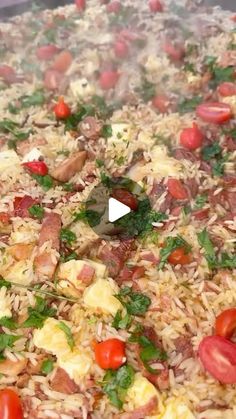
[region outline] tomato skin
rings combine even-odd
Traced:
[[[236,95],[236,85],[234,83],[230,82],[224,82],[218,86],[217,90],[220,95],[224,97],[232,96]]]
[[[221,124],[229,120],[232,116],[232,112],[231,108],[228,104],[220,102],[207,102],[201,104],[197,106],[196,110],[196,114],[203,120],[207,122],[209,122],[217,124]]]
[[[197,124],[195,123],[194,122],[192,128],[186,128],[181,132],[180,137],[180,142],[182,146],[190,150],[194,150],[202,146],[203,139],[204,137]]]
[[[172,265],[176,265],[180,264],[181,265],[189,264],[191,262],[191,258],[189,254],[186,253],[184,248],[182,247],[180,247],[172,252],[168,258],[168,262],[172,264]]]
[[[150,11],[155,13],[158,12],[163,12],[163,7],[160,1],[158,0],[149,0],[149,7]]]
[[[117,40],[114,45],[114,52],[116,56],[116,57],[120,58],[124,58],[128,56],[129,52],[129,48],[126,42],[125,42],[121,40]]]
[[[225,338],[221,336],[207,336],[201,341],[198,349],[198,353],[201,361],[205,369],[217,380],[224,384],[236,384],[236,345]]]
[[[8,213],[4,212],[0,212],[0,222],[5,225],[8,224],[9,224],[10,220],[10,217]]]
[[[118,14],[120,12],[121,8],[121,3],[118,1],[115,0],[111,2],[107,5],[107,12],[109,13],[113,13]]]
[[[107,71],[103,71],[100,75],[99,81],[100,87],[104,90],[108,90],[115,87],[116,84],[119,78],[119,74],[117,71],[111,70],[105,70]]]
[[[57,104],[54,106],[54,110],[55,116],[59,119],[65,119],[70,116],[71,112],[70,107],[64,102],[64,98],[62,97],[60,97]]]
[[[78,10],[81,11],[85,10],[86,5],[86,1],[84,0],[75,0],[75,4]]]
[[[236,328],[236,308],[232,308],[225,310],[216,317],[215,327],[216,333],[218,336],[222,336],[226,338],[230,338],[233,334]]]
[[[23,163],[23,166],[31,172],[31,173],[42,176],[47,175],[48,171],[48,168],[44,161],[33,161],[31,162],[27,162]]]
[[[64,50],[60,52],[55,59],[51,67],[52,69],[57,71],[61,73],[65,73],[68,70],[72,63],[73,59],[72,55],[68,50]]]
[[[180,61],[184,56],[185,52],[183,47],[179,45],[177,46],[176,44],[176,46],[170,41],[166,41],[163,46],[163,49],[169,57],[171,59],[174,61]]]
[[[4,388],[6,389],[0,390],[0,419],[23,419],[23,411],[20,398],[17,394],[16,392],[9,388]]]
[[[153,97],[152,102],[153,107],[157,109],[161,113],[165,113],[169,110],[168,109],[170,103],[168,97],[165,95],[157,95]]]
[[[40,47],[37,48],[36,53],[37,58],[40,60],[48,61],[52,59],[55,54],[59,52],[59,48],[52,44],[47,44],[49,45],[44,45]]]
[[[130,192],[128,190],[121,188],[117,188],[112,191],[112,197],[119,201],[125,205],[126,205],[132,210],[137,210],[138,206],[138,201],[136,197]]]
[[[172,196],[173,198],[183,200],[188,198],[188,194],[186,189],[180,180],[171,178],[169,180],[168,178],[167,187],[169,192]]]
[[[209,208],[204,208],[206,209],[202,209],[196,210],[192,212],[192,216],[197,220],[202,220],[208,217],[209,212]]]
[[[99,343],[95,344],[95,359],[97,363],[101,368],[106,369],[117,369],[126,362],[125,351],[125,343],[120,340],[115,338],[111,338]]]

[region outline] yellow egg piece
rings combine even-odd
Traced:
[[[48,318],[44,323],[43,327],[41,329],[37,329],[34,333],[33,340],[35,346],[46,351],[51,353],[57,356],[59,356],[71,350],[70,349],[64,331],[59,328],[59,320],[52,318]],[[70,327],[71,327],[71,323],[66,321],[62,321]]]
[[[80,378],[86,375],[89,371],[92,366],[92,360],[90,356],[86,354],[84,347],[83,349],[83,353],[81,348],[79,349],[76,348],[73,352],[68,352],[63,355],[58,357],[58,365],[66,371],[70,377],[71,378],[77,383],[79,383]]]
[[[160,393],[158,391],[153,384],[140,373],[136,373],[133,385],[128,389],[126,399],[127,399],[127,403],[131,403],[134,407],[135,409],[143,406],[149,402],[151,398],[156,397],[158,401],[157,406],[158,411],[156,413],[162,411],[163,407]]]
[[[122,308],[121,303],[114,296],[114,294],[118,293],[118,287],[116,283],[112,280],[104,279],[99,279],[91,285],[84,291],[83,297],[84,305],[95,310],[100,310],[105,313],[115,315],[118,310]]]

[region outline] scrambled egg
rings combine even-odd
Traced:
[[[79,98],[85,98],[93,95],[94,93],[95,95],[95,88],[91,83],[90,84],[86,78],[82,78],[71,82],[70,85],[70,89],[74,97]]]
[[[58,273],[59,282],[58,283],[58,289],[66,295],[71,296],[78,296],[78,292],[82,281],[77,278],[83,268],[85,264],[90,266],[95,269],[95,273],[94,278],[101,278],[105,277],[106,267],[104,264],[99,263],[89,260],[85,259],[83,260],[72,260],[61,264]]]
[[[37,329],[34,333],[33,340],[35,346],[53,354],[57,356],[58,365],[66,371],[70,377],[78,383],[80,378],[81,377],[87,374],[92,365],[92,360],[85,350],[80,348],[76,345],[72,352],[67,341],[65,333],[58,326],[60,321],[53,318],[48,318],[41,329]],[[67,321],[63,321],[66,325],[70,327],[71,323]]]
[[[11,306],[11,302],[10,297],[7,293],[7,289],[6,287],[2,287],[0,294],[0,318],[5,317],[12,317]]]
[[[19,166],[20,162],[20,160],[17,154],[14,150],[8,150],[0,152],[0,174],[1,174],[7,169],[11,167],[14,167]]]
[[[190,410],[186,404],[179,398],[174,398],[170,401],[169,401],[163,413],[160,415],[152,417],[152,419],[195,419],[195,417]]]
[[[101,310],[102,312],[115,315],[118,310],[123,308],[121,304],[114,296],[118,291],[118,287],[114,281],[106,279],[99,279],[87,288],[84,293],[83,298],[85,306],[97,310]]]
[[[231,106],[232,111],[234,116],[236,116],[236,95],[232,96],[222,97],[222,102],[223,102]]]
[[[156,396],[158,401],[158,411],[162,411],[163,407],[160,394],[153,384],[147,379],[148,378],[143,377],[141,373],[136,373],[133,385],[128,389],[126,397],[128,402],[131,402],[134,406],[135,409],[143,406],[149,402],[152,397]]]
[[[4,278],[9,281],[15,282],[19,284],[25,285],[29,285],[33,279],[33,273],[32,268],[27,261],[22,260],[13,264],[4,275]]]

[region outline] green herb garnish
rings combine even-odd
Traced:
[[[134,315],[141,316],[145,314],[149,307],[151,303],[151,299],[147,296],[141,293],[137,292],[133,292],[131,287],[127,287],[122,288],[119,293],[114,296],[121,302],[121,303],[126,309],[127,313],[130,315]]]
[[[122,317],[122,311],[120,310],[118,310],[114,318],[112,323],[112,327],[113,327],[118,330],[119,329],[128,329],[131,324],[132,320],[131,316],[127,313]]]
[[[202,97],[200,96],[195,96],[193,97],[188,99],[188,98],[182,100],[178,105],[178,112],[182,114],[195,111],[196,107],[201,103],[202,103]]]
[[[0,318],[0,325],[7,328],[11,330],[14,330],[18,328],[19,326],[14,320],[13,318],[7,317],[5,316]]]
[[[58,327],[64,332],[66,336],[67,342],[71,350],[72,352],[75,346],[75,342],[71,331],[68,325],[66,324],[62,321],[60,321]]]
[[[125,398],[128,388],[132,385],[134,381],[134,377],[135,373],[133,369],[130,365],[125,365],[116,370],[108,370],[104,376],[101,384],[103,391],[108,397],[110,401],[113,405],[119,409],[122,409]]]
[[[51,176],[50,175],[40,176],[42,175],[31,174],[31,175],[36,181],[43,189],[43,190],[47,191],[53,187],[53,180]]]
[[[0,333],[0,360],[4,360],[5,358],[3,354],[3,351],[8,348],[12,348],[15,342],[20,339],[21,336],[17,336],[4,333]]]
[[[60,240],[67,243],[67,244],[71,245],[72,243],[72,242],[76,241],[77,238],[75,233],[69,229],[65,228],[62,228],[60,232]]]
[[[22,327],[26,328],[31,327],[42,328],[45,320],[49,317],[53,317],[56,313],[56,309],[52,308],[48,306],[46,301],[43,298],[36,296],[36,303],[34,307],[29,307],[28,310],[28,314],[29,316],[22,325]]]
[[[160,253],[160,261],[158,267],[158,269],[163,269],[168,259],[168,258],[173,251],[179,248],[184,248],[186,254],[190,252],[191,250],[191,246],[179,235],[175,237],[169,237],[165,240],[163,248],[161,248]]]
[[[52,360],[48,359],[47,359],[43,361],[41,367],[41,372],[47,375],[53,371],[54,366],[54,362]]]
[[[103,125],[102,129],[101,136],[105,138],[108,138],[112,136],[112,126],[109,124],[110,125],[106,124],[104,125]]]
[[[34,217],[39,219],[40,221],[43,218],[44,214],[44,208],[41,206],[37,204],[34,205],[29,208],[28,209],[29,214]]]

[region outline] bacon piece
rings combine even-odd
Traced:
[[[122,284],[122,282],[127,281],[134,281],[144,276],[145,272],[145,268],[142,266],[138,266],[129,268],[125,266],[121,271],[118,277],[117,278],[117,282]]]
[[[193,346],[189,337],[185,336],[181,336],[174,340],[174,342],[177,354],[181,353],[183,357],[182,360],[184,360],[190,358],[194,356],[193,347]]]
[[[52,213],[47,213],[44,217],[39,237],[39,242],[38,244],[39,248],[47,241],[51,240],[52,245],[52,249],[59,251],[60,243],[59,234],[60,236],[61,222],[61,216],[58,214],[51,212]],[[34,260],[34,264],[36,273],[40,275],[44,275],[50,278],[52,277],[55,271],[58,262],[56,256],[52,257],[52,255],[46,251],[37,255]]]
[[[97,140],[99,137],[101,133],[102,127],[102,123],[94,117],[90,116],[86,116],[80,124],[79,126],[81,134],[83,135],[90,140]]]
[[[204,208],[206,209],[200,209],[192,212],[192,216],[197,220],[202,220],[208,217],[209,212],[209,208]]]
[[[28,360],[27,359],[23,359],[15,361],[13,361],[9,359],[6,359],[0,362],[0,374],[3,374],[9,376],[16,376],[18,375],[26,368]]]
[[[149,416],[157,410],[158,406],[158,400],[156,396],[154,396],[150,398],[150,399],[146,404],[140,407],[135,409],[131,412],[124,413],[118,416],[115,417],[118,419],[143,419],[148,416]]]
[[[178,160],[182,160],[183,159],[188,160],[192,162],[196,162],[197,161],[197,157],[190,151],[182,148],[178,148],[174,150],[174,155],[173,153],[174,158]]]
[[[23,197],[15,197],[13,205],[14,205],[14,216],[17,217],[26,218],[30,218],[31,216],[28,210],[31,206],[37,203],[37,201],[30,196],[26,195]]]
[[[185,182],[185,187],[187,188],[190,200],[192,198],[195,198],[198,193],[199,186],[195,178],[188,178]]]
[[[54,376],[52,380],[51,381],[51,388],[55,391],[66,394],[73,394],[79,391],[79,388],[75,382],[69,376],[65,370],[59,367],[58,367]]]
[[[13,245],[8,248],[8,253],[12,256],[17,260],[19,261],[21,260],[25,260],[29,258],[33,250],[34,246],[33,244],[20,243],[16,243],[18,244]]]
[[[80,280],[87,285],[89,285],[91,282],[93,278],[95,273],[95,269],[89,265],[85,263],[83,267],[77,276],[77,279]]]
[[[121,242],[119,247],[111,247],[108,245],[103,246],[99,253],[99,257],[104,263],[107,266],[109,274],[113,277],[117,277],[117,276],[122,269],[126,260],[127,260],[133,247],[134,240],[133,239],[129,239]]]
[[[80,151],[73,154],[73,155],[66,159],[55,168],[52,170],[51,175],[52,177],[61,182],[66,182],[70,180],[75,174],[81,171],[84,165],[87,156],[87,152],[85,151]]]

